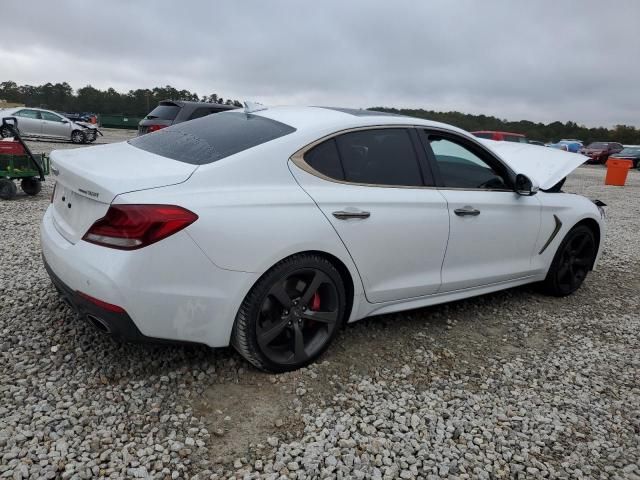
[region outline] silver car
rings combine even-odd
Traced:
[[[18,107],[0,110],[0,124],[2,118],[15,117],[17,121],[17,127],[21,136],[30,137],[55,138],[68,140],[74,143],[90,143],[96,140],[98,133],[97,127],[93,125],[78,122],[74,122],[61,115],[51,111],[37,108]],[[0,128],[0,137],[5,138],[13,135],[7,127]]]

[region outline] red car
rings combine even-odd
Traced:
[[[475,136],[481,138],[489,139],[499,141],[506,141],[520,143],[528,143],[526,136],[522,134],[508,132],[494,131],[476,131],[471,133]]]
[[[621,152],[624,148],[622,144],[615,142],[592,142],[587,147],[580,149],[579,153],[580,153],[589,157],[589,159],[586,163],[604,164],[606,162],[610,155]]]

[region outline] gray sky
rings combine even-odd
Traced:
[[[169,84],[202,95],[216,92],[226,98],[249,99],[268,104],[314,104],[356,107],[387,106],[459,111],[544,122],[572,120],[590,126],[622,124],[640,125],[640,1],[472,0],[357,1],[349,0],[297,1],[290,0],[210,1],[40,1],[22,0],[2,3],[1,37],[16,41],[0,42],[0,81],[13,80],[20,84],[68,81],[75,89],[89,84],[99,88],[113,87],[121,91]]]

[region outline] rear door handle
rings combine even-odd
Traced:
[[[335,217],[340,220],[355,219],[366,219],[370,217],[370,212],[364,211],[336,211],[331,214]]]
[[[480,211],[470,206],[464,206],[466,207],[456,209],[455,208],[454,213],[459,216],[478,216],[480,213]]]

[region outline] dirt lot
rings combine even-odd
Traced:
[[[640,478],[640,287],[638,235],[640,228],[640,171],[632,171],[626,188],[603,186],[603,167],[582,167],[569,177],[565,190],[600,199],[608,204],[608,229],[602,261],[577,293],[565,299],[543,297],[534,288],[525,287],[445,305],[367,319],[347,327],[318,364],[292,374],[270,375],[255,371],[230,348],[212,351],[202,347],[122,345],[96,333],[59,301],[41,264],[37,225],[48,204],[49,181],[40,196],[0,203],[1,242],[0,309],[0,478],[446,478]],[[67,144],[32,143],[34,152],[71,147]],[[105,131],[104,142],[126,139],[130,132]]]

